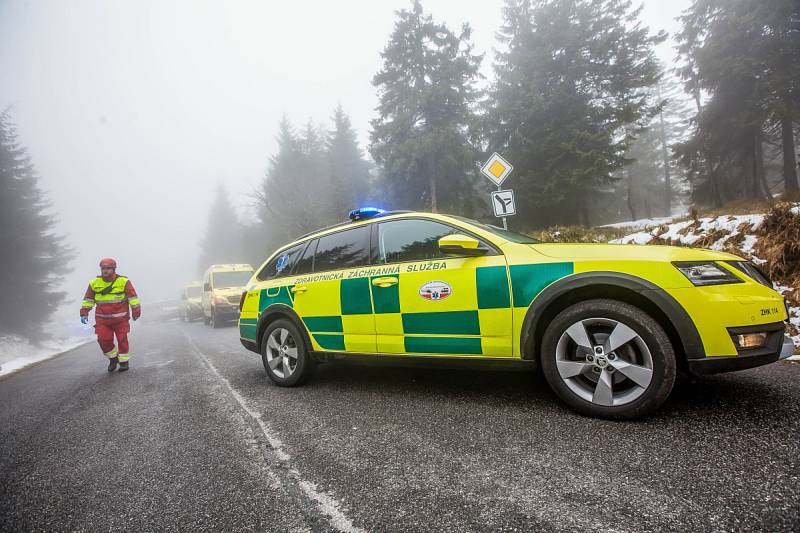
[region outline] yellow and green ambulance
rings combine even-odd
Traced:
[[[279,249],[255,272],[242,295],[239,326],[242,345],[261,355],[267,374],[279,386],[294,386],[306,380],[317,363],[331,354],[528,361],[541,369],[553,390],[572,408],[587,415],[609,418],[636,418],[657,409],[669,395],[677,372],[704,374],[743,369],[773,362],[792,353],[792,344],[785,335],[786,303],[756,266],[734,255],[706,250],[661,246],[543,243],[527,236],[459,217],[419,212],[389,212],[367,207],[349,213],[351,221],[315,232]]]
[[[238,318],[241,302],[242,290],[253,275],[254,269],[250,264],[216,264],[209,267],[203,275],[201,301],[202,313],[205,324],[217,328],[228,322],[233,322]]]

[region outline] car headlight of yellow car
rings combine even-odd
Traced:
[[[742,280],[731,272],[712,261],[704,262],[696,262],[673,262],[673,264],[694,286],[703,286],[736,283],[742,283]]]

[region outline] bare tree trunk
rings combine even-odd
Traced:
[[[631,220],[637,220],[636,213],[633,198],[633,178],[631,172],[626,169],[625,173],[627,177],[627,206],[630,212],[631,216]]]
[[[660,127],[660,140],[662,147],[662,155],[664,170],[664,204],[665,216],[671,216],[671,199],[672,195],[670,171],[669,166],[669,157],[664,120],[663,110],[659,113]],[[661,101],[661,88],[659,83],[657,86],[657,98]]]
[[[712,184],[712,191],[714,203],[716,208],[722,207],[722,200],[720,192],[718,172],[719,168],[713,168],[713,164],[712,162],[710,176]]]
[[[755,147],[756,182],[754,185],[756,195],[760,197],[762,196],[769,200],[772,198],[766,180],[766,174],[764,166],[763,139],[763,132],[759,131],[756,137]]]
[[[431,201],[431,211],[435,213],[437,210],[437,193],[435,177],[432,173],[429,178]]]
[[[797,172],[797,162],[795,152],[793,125],[790,117],[786,116],[781,120],[783,159],[783,167],[784,189],[786,192],[799,190]]]

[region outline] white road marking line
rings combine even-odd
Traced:
[[[298,470],[290,466],[290,473],[294,477],[305,494],[316,503],[320,512],[329,517],[332,526],[341,531],[349,533],[361,533],[365,531],[355,526],[339,509],[339,504],[334,498],[322,491],[318,490],[314,484],[303,479]],[[216,368],[185,331],[181,331],[190,346],[204,361],[214,375],[225,384],[232,396],[246,413],[255,420],[280,461],[287,463],[291,461],[291,456],[284,450],[284,446],[281,440],[273,434],[267,423],[262,420],[261,414],[252,410],[247,404],[244,398],[235,390],[231,384]]]
[[[147,362],[140,365],[138,366],[147,367],[159,367],[168,365],[174,362],[172,361],[174,360],[167,360],[165,361],[157,361]]]

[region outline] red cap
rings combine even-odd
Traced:
[[[117,267],[116,261],[112,258],[105,258],[101,259],[100,264],[99,263],[100,268],[111,268],[116,269]]]

